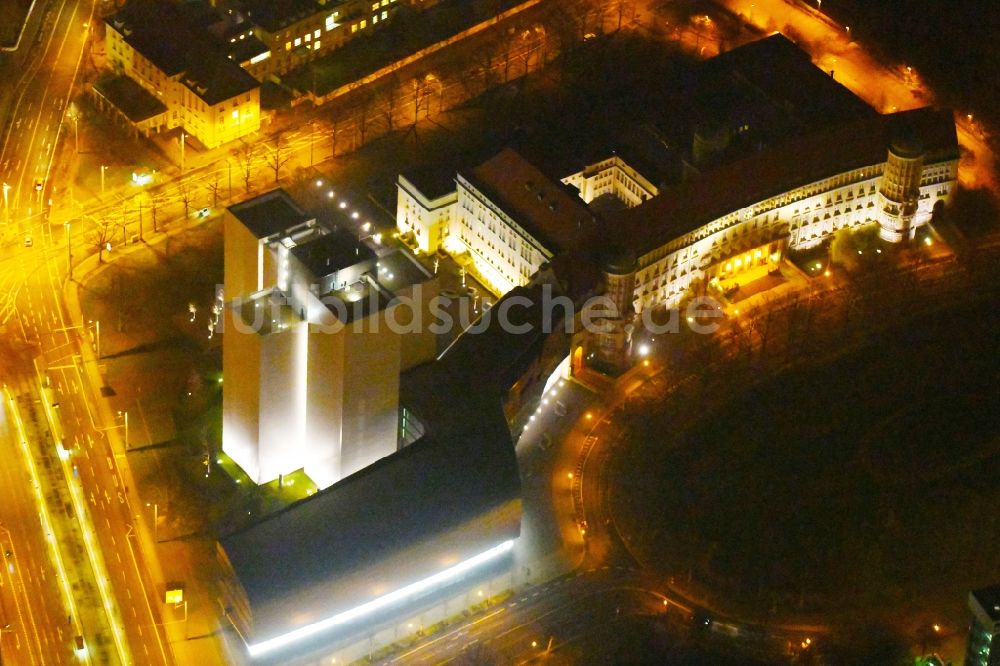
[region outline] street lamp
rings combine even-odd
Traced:
[[[147,502],[146,505],[147,507],[152,506],[153,510],[154,520],[153,528],[154,526],[154,542],[158,542],[158,503],[153,503]]]
[[[68,279],[72,282],[72,247],[71,243],[72,239],[71,232],[71,226],[70,222],[65,222],[65,228],[67,239],[67,249],[68,271]]]
[[[67,111],[67,118],[73,121],[74,127],[75,151],[79,154],[78,127],[79,113],[75,105],[75,103],[71,102]]]
[[[100,331],[100,324],[99,320],[88,320],[88,324],[94,325],[95,329],[95,348],[97,359],[101,358]]]
[[[119,410],[118,412],[118,416],[123,418],[124,422],[125,450],[128,451],[129,447],[129,427],[128,412],[126,409],[125,411]]]
[[[101,169],[100,173],[101,177],[101,191],[102,197],[105,193],[105,172],[108,167],[105,165],[101,165],[100,169]]]

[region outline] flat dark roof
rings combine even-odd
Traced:
[[[220,54],[212,59],[192,61],[184,72],[184,84],[207,104],[211,106],[249,92],[260,87],[260,83],[255,79],[238,64],[227,57]]]
[[[332,14],[333,8],[341,3],[331,3],[326,7],[322,8],[313,0],[243,0],[240,4],[250,21],[271,33],[277,32],[291,24],[327,8]]]
[[[269,49],[267,45],[256,37],[252,35],[228,44],[227,50],[231,60],[237,64],[245,62],[256,56],[267,52]],[[246,26],[243,26],[244,31]]]
[[[463,333],[438,361],[417,367],[402,376],[400,402],[424,424],[426,435],[412,445],[364,469],[321,492],[220,541],[238,579],[248,597],[256,621],[275,623],[274,612],[264,614],[259,609],[294,608],[298,615],[317,619],[334,600],[315,595],[316,590],[329,589],[337,579],[362,579],[371,588],[380,582],[364,573],[379,570],[380,564],[409,554],[428,552],[419,547],[440,540],[451,543],[471,525],[477,525],[477,539],[494,544],[518,536],[516,520],[482,521],[519,501],[521,486],[512,438],[502,408],[502,400],[515,381],[535,362],[545,337],[542,331],[541,287],[518,287],[503,298],[519,304],[509,309],[510,323],[531,325],[527,333],[513,333],[494,316],[480,333]],[[424,571],[444,568],[441,561],[425,559],[407,564]]]
[[[875,114],[873,109],[830,75],[813,64],[809,55],[784,35],[777,33],[763,39],[746,44],[706,61],[698,73],[701,112],[707,112],[720,106],[719,94],[725,89],[743,89],[742,99],[752,104],[754,93],[780,105],[792,119],[808,127],[823,127],[839,124]]]
[[[976,601],[980,607],[994,623],[1000,623],[1000,584],[972,591],[971,595]]]
[[[284,189],[276,189],[230,207],[227,209],[259,239],[267,238],[304,223],[310,219],[305,212]]]
[[[198,5],[191,8],[168,1],[146,0],[130,0],[120,10],[104,19],[106,24],[121,33],[126,42],[168,76],[182,75],[184,84],[210,106],[260,87],[260,83],[227,57],[225,50],[206,29],[204,13],[199,13]]]
[[[100,79],[94,85],[95,90],[125,115],[130,121],[137,123],[156,116],[166,111],[167,107],[157,98],[127,76],[119,75]]]
[[[376,258],[375,252],[358,240],[354,234],[343,230],[337,229],[291,248],[290,253],[317,277],[322,277],[362,262],[371,261]]]
[[[433,276],[410,255],[408,251],[401,249],[397,249],[378,258],[379,269],[378,276],[378,282],[389,291],[394,292],[430,280]]]
[[[430,200],[435,199],[456,191],[455,175],[458,170],[457,165],[449,163],[440,163],[409,170],[402,173],[403,177],[418,189],[419,193]]]
[[[188,63],[186,52],[192,41],[199,39],[201,29],[172,2],[159,2],[155,0],[130,0],[118,11],[104,19],[105,23],[121,33],[125,41],[168,76],[176,75],[184,70]]]
[[[579,197],[573,194],[561,183],[550,178],[509,146],[476,168],[460,172],[465,178],[530,234],[538,240],[553,254],[570,250],[577,246],[583,237],[592,232],[596,225],[596,219]]]
[[[639,206],[623,211],[609,220],[609,229],[639,257],[643,254],[731,212],[801,186],[844,172],[884,162],[892,136],[913,133],[921,139],[929,162],[958,157],[958,144],[952,111],[923,108],[894,114],[874,116],[811,134],[713,170],[693,180],[662,190],[659,195]]]

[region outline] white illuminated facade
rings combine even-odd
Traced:
[[[578,172],[562,178],[561,181],[576,188],[579,192],[582,199],[588,204],[595,199],[604,195],[613,195],[630,207],[634,207],[657,195],[659,190],[652,182],[628,164],[617,154],[608,158],[587,166]]]
[[[448,235],[451,221],[454,215],[458,197],[457,190],[453,187],[441,194],[424,193],[404,175],[400,174],[397,183],[397,226],[401,234],[412,234],[414,246],[424,253],[434,253],[441,247]]]
[[[619,198],[627,209],[605,220],[605,237],[629,246],[637,260],[634,282],[633,309],[676,305],[698,281],[715,281],[725,288],[755,279],[774,269],[788,250],[804,250],[821,244],[839,230],[878,225],[880,239],[894,243],[910,240],[930,221],[935,205],[948,202],[956,186],[958,159],[951,113],[923,109],[861,121],[860,127],[872,137],[868,143],[855,139],[856,167],[845,170],[832,169],[823,177],[783,191],[777,181],[773,194],[730,209],[704,223],[697,219],[717,201],[735,200],[731,194],[766,189],[768,185],[758,173],[739,171],[741,164],[733,165],[725,182],[712,172],[692,182],[662,191],[616,155],[563,178],[565,184],[574,186],[586,203],[608,193]],[[406,220],[429,219],[428,227],[439,229],[428,237],[448,239],[440,244],[451,253],[468,252],[476,269],[489,287],[502,294],[516,286],[527,284],[536,271],[558,252],[525,230],[526,222],[545,233],[552,229],[552,220],[536,213],[519,218],[506,210],[528,211],[525,207],[506,208],[493,192],[457,175],[457,204],[443,208],[440,216],[423,218],[431,213],[418,196],[404,195],[401,184],[397,222],[401,230],[414,228]],[[935,135],[938,145],[925,151],[918,140],[887,141],[885,128],[913,120]],[[785,146],[789,161],[781,167],[781,181],[797,178],[794,146]],[[829,149],[829,137],[805,138],[800,145],[808,150]],[[823,161],[812,157],[812,172],[823,172]],[[874,155],[882,145],[882,158],[864,162],[865,155]],[[851,125],[836,131],[850,135]],[[537,179],[525,188],[534,193]],[[429,242],[427,252],[438,248]]]
[[[167,111],[157,118],[158,125],[139,128],[158,132],[180,127],[209,149],[257,132],[260,128],[260,84],[236,64],[209,47],[196,51],[194,43],[203,46],[208,37],[186,23],[182,15],[167,4],[164,8],[133,0],[120,11],[105,19],[106,32],[105,40],[108,63],[115,71],[133,80],[167,107]],[[165,43],[178,39],[175,31],[195,37],[186,43]]]
[[[914,238],[919,228],[929,223],[936,203],[949,201],[956,186],[958,159],[954,157],[924,163],[922,155],[909,159],[908,170],[886,169],[898,159],[890,146],[885,161],[832,175],[828,177],[767,198],[729,213],[638,256],[634,303],[638,310],[659,305],[671,306],[678,303],[696,280],[716,279],[723,283],[747,279],[778,262],[786,249],[807,249],[823,242],[840,229],[878,225],[880,238],[889,242],[900,242]]]
[[[256,483],[265,483],[301,469],[322,489],[398,450],[398,385],[402,363],[419,363],[433,357],[435,346],[423,344],[419,335],[403,336],[387,322],[400,320],[393,297],[377,280],[378,265],[375,253],[347,232],[329,231],[304,214],[281,189],[228,209],[225,218],[225,323],[223,342],[223,449]]]
[[[453,232],[457,248],[468,253],[472,259],[477,275],[485,285],[498,295],[503,294],[517,286],[525,285],[544,263],[553,257],[553,250],[545,247],[541,241],[530,233],[468,179],[459,174],[457,178],[457,201]]]
[[[412,234],[414,244],[425,252],[434,252],[441,248],[455,255],[466,254],[471,261],[468,265],[482,284],[498,295],[527,284],[543,265],[572,244],[574,236],[593,222],[593,217],[569,186],[551,180],[509,147],[477,167],[455,174],[455,189],[429,194],[421,192],[411,180],[401,175],[397,183],[397,227],[402,235]]]
[[[476,555],[425,578],[389,592],[369,601],[349,609],[321,619],[288,632],[247,646],[250,657],[259,657],[281,649],[290,647],[317,635],[343,625],[363,619],[378,612],[411,602],[419,598],[468,575],[511,552],[515,540],[507,540]]]

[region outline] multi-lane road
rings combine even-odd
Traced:
[[[0,135],[0,179],[3,183],[3,238],[18,247],[0,261],[0,284],[4,289],[4,344],[0,354],[5,380],[20,404],[29,406],[33,426],[20,435],[7,422],[20,416],[7,413],[1,444],[6,462],[0,471],[0,522],[6,562],[0,637],[5,663],[28,664],[71,663],[82,658],[91,663],[167,664],[172,661],[160,618],[156,593],[143,562],[135,521],[115,456],[115,434],[104,430],[93,392],[101,388],[84,382],[87,334],[69,325],[62,299],[68,260],[61,225],[53,239],[48,223],[49,201],[67,187],[52,176],[59,139],[73,125],[66,113],[94,18],[94,0],[50,0],[39,4],[36,27],[18,55],[20,75],[14,83],[6,121]],[[50,467],[45,494],[30,492],[36,481],[26,471],[29,456],[36,456]],[[66,458],[57,456],[58,439],[73,450]],[[78,631],[87,649],[78,651]],[[41,390],[44,375],[50,388]],[[71,530],[59,524],[70,519]]]
[[[20,438],[11,405],[5,400],[0,415],[0,458],[6,462],[0,468],[0,554],[3,560],[0,575],[0,628],[0,656],[5,664],[62,664],[71,662],[72,653],[70,627],[58,586],[56,570],[50,561],[50,551],[35,502],[35,494],[29,491],[29,474],[22,460]]]
[[[70,124],[67,115],[68,103],[87,42],[94,16],[94,0],[46,0],[37,8],[39,25],[36,39],[22,47],[28,52],[20,55],[20,74],[13,87],[11,104],[6,123],[0,132],[0,179],[4,184],[4,221],[17,225],[17,231],[27,234],[44,218],[49,198],[56,194],[50,180],[54,154],[62,130]]]

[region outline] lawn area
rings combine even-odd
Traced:
[[[16,41],[21,29],[29,8],[31,4],[31,0],[0,0],[0,46],[12,46]]]
[[[941,622],[960,629],[966,621],[965,602],[969,589],[995,583],[1000,566],[1000,522],[995,509],[1000,500],[1000,397],[998,373],[1000,314],[983,303],[950,309],[888,332],[824,365],[788,369],[738,396],[723,396],[719,407],[698,415],[689,429],[677,417],[676,404],[636,423],[618,467],[613,502],[617,523],[645,562],[670,575],[690,578],[725,608],[760,619],[888,623],[911,628],[922,622]]]
[[[207,337],[216,290],[223,280],[221,218],[216,218],[158,243],[119,257],[86,280],[80,291],[85,319],[101,321],[101,367],[106,386],[115,392],[109,399],[113,410],[129,414],[129,458],[143,503],[157,504],[159,539],[172,540],[198,534],[213,539],[219,530],[228,531],[315,492],[315,487],[301,472],[288,476],[280,489],[276,483],[256,487],[221,450],[221,335]],[[193,318],[189,307],[196,306]]]

